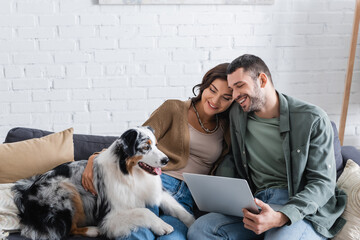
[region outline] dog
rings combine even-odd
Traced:
[[[188,212],[167,192],[163,189],[160,176],[162,167],[166,165],[170,159],[156,147],[157,143],[153,131],[150,127],[137,127],[125,131],[109,148],[102,152],[94,159],[93,170],[93,182],[98,195],[96,196],[84,190],[81,183],[82,173],[87,163],[86,160],[65,163],[41,175],[17,181],[12,190],[14,194],[14,201],[19,211],[21,230],[21,235],[33,239],[62,239],[69,235],[80,235],[92,237],[103,235],[109,238],[128,236],[131,232],[141,227],[149,228],[153,233],[159,236],[171,233],[173,228],[149,210],[146,206],[159,206],[165,214],[178,218],[188,227],[195,221],[194,216]]]

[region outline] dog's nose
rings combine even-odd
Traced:
[[[160,161],[162,165],[166,165],[169,161],[169,158],[165,157],[166,158],[162,158]]]

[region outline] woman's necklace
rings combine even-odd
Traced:
[[[218,116],[216,115],[215,114],[216,118],[216,127],[212,130],[210,130],[205,127],[204,126],[200,118],[197,110],[195,106],[194,102],[192,102],[192,106],[195,112],[199,123],[201,127],[205,132],[209,133],[213,133],[218,129],[219,125]]]

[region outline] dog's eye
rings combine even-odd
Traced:
[[[145,150],[149,150],[150,148],[150,146],[148,145],[145,146],[141,149]]]

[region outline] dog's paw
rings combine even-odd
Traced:
[[[87,227],[86,236],[91,237],[95,237],[99,236],[100,232],[98,227]]]
[[[154,226],[151,226],[151,230],[157,235],[160,236],[164,235],[169,234],[174,231],[173,227],[162,220],[161,219],[156,223],[152,225]]]

